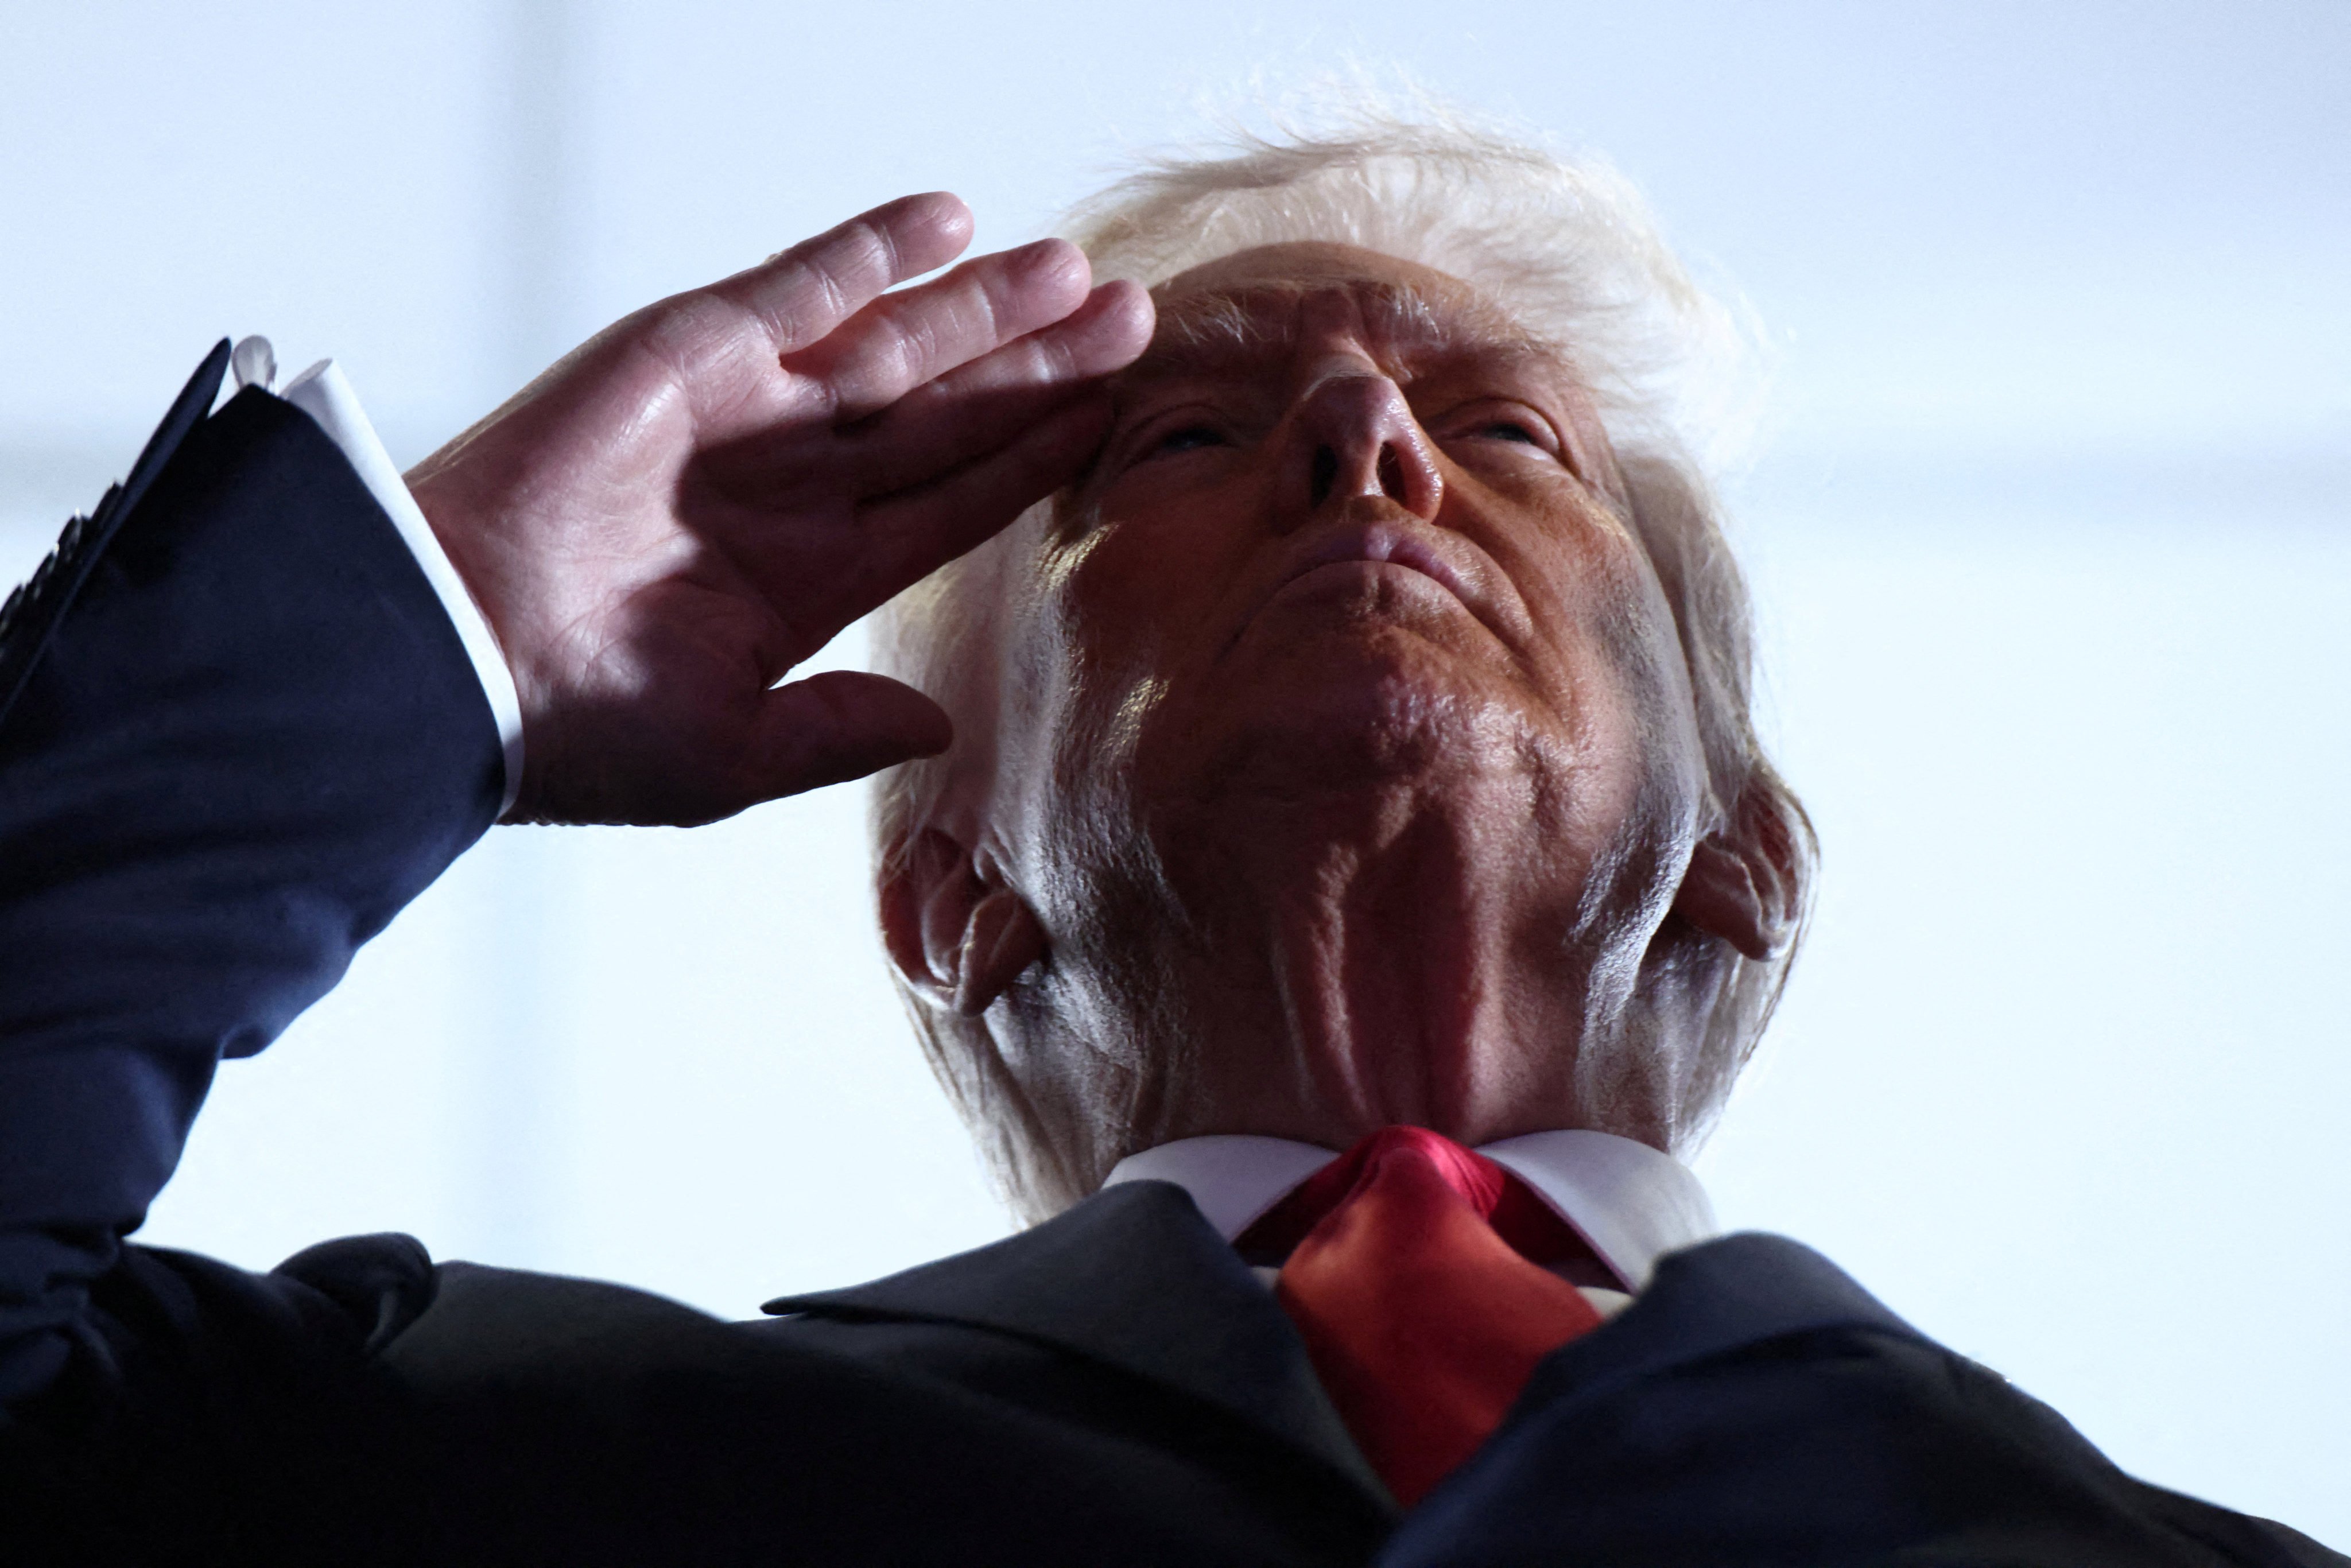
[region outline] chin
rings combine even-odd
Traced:
[[[1559,721],[1486,650],[1465,650],[1400,626],[1356,628],[1355,634],[1285,646],[1264,656],[1227,662],[1191,704],[1193,721],[1169,741],[1199,760],[1190,771],[1212,796],[1238,793],[1286,798],[1424,782],[1465,773],[1523,773],[1531,760],[1561,746]],[[1176,760],[1164,752],[1144,764]]]

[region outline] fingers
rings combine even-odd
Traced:
[[[858,519],[865,548],[859,566],[855,613],[864,613],[946,561],[975,547],[1080,474],[1107,433],[1112,413],[1106,395],[1081,396],[1026,427],[1019,436],[986,455],[925,486],[870,505]]]
[[[1147,293],[1131,283],[1114,283],[1096,291],[1082,308],[1052,329],[1000,350],[905,400],[875,425],[876,474],[887,471],[902,482],[860,508],[857,527],[863,541],[849,614],[862,614],[1004,528],[1031,506],[1078,476],[1108,432],[1112,410],[1097,379],[1135,359],[1150,338],[1154,312]]]
[[[743,806],[869,775],[891,765],[945,750],[953,737],[952,722],[935,701],[898,681],[862,672],[835,671],[788,684],[768,694],[747,750],[745,782],[753,793]]]
[[[1084,255],[1064,240],[1046,240],[967,262],[939,279],[873,300],[827,339],[784,361],[786,371],[815,381],[827,393],[837,425],[859,420],[887,407],[915,388],[1068,316],[1087,301],[1091,272]]]
[[[763,327],[776,355],[788,355],[818,342],[893,286],[947,264],[969,244],[974,218],[960,199],[945,192],[899,197],[712,287],[706,293],[749,314]]]
[[[1150,296],[1137,285],[1123,281],[1104,285],[1065,318],[913,391],[850,438],[855,486],[860,495],[879,496],[919,486],[1008,443],[1069,398],[1077,387],[1131,364],[1150,340],[1154,317]]]

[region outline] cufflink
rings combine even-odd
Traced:
[[[265,392],[275,392],[277,369],[273,346],[266,337],[256,334],[247,336],[236,343],[231,356],[231,369],[238,390],[257,385]]]

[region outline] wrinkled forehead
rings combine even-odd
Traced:
[[[1152,290],[1159,316],[1153,341],[1142,358],[1119,379],[1128,386],[1170,378],[1265,369],[1342,337],[1366,352],[1388,373],[1411,373],[1437,364],[1471,360],[1539,361],[1570,370],[1566,350],[1531,333],[1494,299],[1458,277],[1406,259],[1336,243],[1294,242],[1235,252],[1175,276]]]

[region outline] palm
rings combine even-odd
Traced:
[[[639,312],[578,350],[496,414],[413,472],[409,482],[500,637],[522,699],[528,761],[516,816],[542,820],[693,823],[941,748],[950,734],[945,715],[918,693],[877,676],[837,674],[774,685],[852,620],[994,531],[1075,473],[1102,428],[1098,378],[1134,357],[1149,332],[1148,301],[1129,285],[1088,293],[1083,260],[1068,246],[1043,245],[973,262],[922,287],[883,297],[887,287],[953,258],[968,232],[968,214],[950,196],[895,202],[734,279]]]

